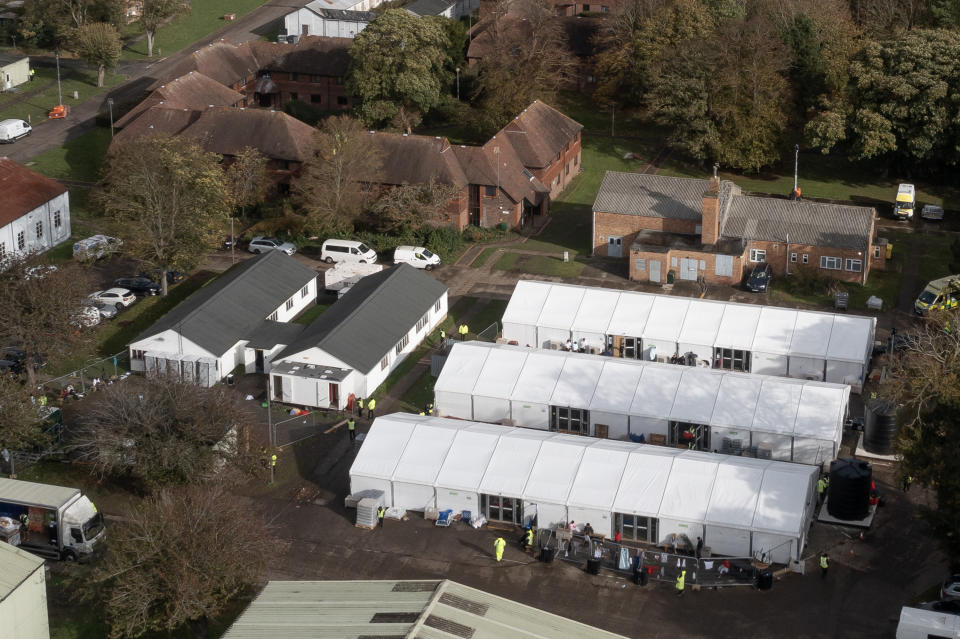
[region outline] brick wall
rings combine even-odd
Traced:
[[[665,253],[640,250],[630,250],[629,269],[629,279],[636,281],[650,282],[651,262],[660,262],[660,283],[667,283],[667,273],[673,269],[675,276],[675,281],[680,281],[680,270],[679,266],[683,258],[698,260],[698,275],[703,277],[709,283],[736,285],[740,283],[743,277],[744,261],[743,256],[735,256],[733,260],[732,276],[717,276],[715,268],[717,254],[681,249],[671,249]],[[702,261],[705,268],[699,268]]]
[[[870,251],[865,252],[857,250],[794,244],[789,244],[789,256],[786,244],[781,242],[750,241],[745,254],[747,270],[755,263],[749,260],[751,249],[766,250],[765,261],[773,267],[774,274],[785,275],[788,259],[792,273],[799,266],[808,266],[816,269],[822,275],[829,278],[863,284],[871,266]],[[840,269],[821,268],[821,257],[840,258]],[[847,259],[860,260],[860,271],[848,270]],[[792,260],[796,253],[796,262]]]
[[[300,73],[288,73],[274,72],[271,77],[280,90],[280,108],[295,96],[298,100],[310,104],[316,108],[328,111],[345,110],[351,107],[351,102],[338,78]]]
[[[576,138],[569,143],[563,152],[546,167],[541,169],[531,169],[532,173],[545,185],[550,189],[550,199],[557,197],[580,171],[581,153],[581,144],[580,133]]]
[[[594,226],[593,253],[597,255],[606,256],[608,239],[611,236],[623,238],[623,255],[626,256],[638,233],[643,230],[648,230],[693,235],[697,233],[698,220],[681,220],[618,214],[602,212],[594,212]]]

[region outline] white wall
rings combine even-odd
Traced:
[[[595,424],[603,424],[608,426],[608,438],[613,439],[629,439],[629,417],[625,415],[595,411],[590,411],[591,430],[591,434],[595,434]]]
[[[674,533],[678,535],[686,535],[694,545],[698,536],[703,536],[703,525],[699,523],[693,523],[684,521],[660,518],[658,526],[658,534],[661,542]]]
[[[787,376],[788,362],[788,355],[783,355],[771,354],[753,351],[751,355],[751,363],[750,372],[756,374],[761,374],[784,377]]]
[[[139,350],[144,352],[191,355],[209,358],[218,359],[218,354],[211,353],[184,337],[180,337],[176,330],[170,329],[136,342],[129,344],[131,370],[137,372],[145,372],[144,360],[133,359],[133,350]]]
[[[317,292],[317,280],[315,278],[306,285],[307,291],[305,298],[300,289],[295,292],[276,309],[277,316],[276,321],[283,322],[288,322],[305,309],[315,303]],[[290,300],[294,301],[293,302],[292,308],[288,310],[285,302]]]
[[[528,502],[536,506],[538,528],[553,528],[559,525],[564,525],[568,522],[567,515],[567,510],[565,505],[548,503]]]
[[[605,535],[609,538],[613,538],[616,531],[612,530],[614,521],[609,512],[593,509],[574,507],[568,507],[567,511],[567,515],[570,521],[576,522],[577,527],[581,530],[586,523],[590,523],[596,533]]]
[[[551,341],[564,343],[571,338],[571,332],[567,329],[545,328],[537,328],[537,343],[539,348],[548,349]]]
[[[537,347],[537,328],[533,325],[510,323],[503,323],[502,330],[503,338],[509,341],[515,341],[521,346]]]
[[[4,66],[0,67],[0,91],[5,91],[25,83],[29,81],[29,74],[30,66],[28,57],[25,57],[8,64]]]
[[[669,428],[669,420],[652,418],[640,416],[636,416],[630,415],[629,432],[635,435],[644,434],[649,443],[651,434],[658,434],[668,436]]]
[[[395,504],[408,510],[422,512],[428,507],[434,507],[436,503],[434,487],[427,485],[410,483],[395,481],[393,485]]]
[[[23,232],[24,244],[23,253],[34,252],[43,252],[68,239],[71,234],[71,229],[69,199],[69,193],[65,192],[39,207],[29,212],[0,229],[0,244],[3,252],[9,254],[20,252],[17,241],[19,233]],[[55,226],[55,212],[60,212],[60,227]],[[42,224],[42,235],[37,238],[36,227],[38,223]]]
[[[455,512],[460,512],[464,510],[470,510],[473,515],[480,513],[479,502],[479,495],[475,492],[456,490],[445,488],[436,488],[436,507],[440,510],[451,509]]]
[[[0,617],[3,634],[12,638],[21,639],[49,639],[49,632],[47,602],[45,579],[45,570],[42,566],[4,599],[0,603]]]
[[[437,415],[469,420],[475,419],[472,404],[472,398],[470,394],[444,391],[436,391],[434,399]]]
[[[746,557],[751,556],[751,531],[712,525],[707,525],[704,540],[704,545],[709,547],[712,554],[726,555],[736,557]],[[692,541],[696,541],[694,537]]]
[[[355,494],[369,490],[377,490],[383,492],[383,504],[387,507],[391,507],[393,504],[392,486],[390,480],[363,476],[351,475],[350,480],[350,493]]]
[[[681,356],[689,352],[694,352],[697,357],[697,366],[700,366],[703,361],[706,361],[712,369],[713,363],[713,358],[714,350],[712,346],[701,345],[689,343],[681,343],[678,345],[679,353]]]
[[[826,366],[826,382],[850,384],[853,385],[858,384],[862,385],[863,379],[863,367],[861,364],[828,360]]]
[[[510,401],[506,399],[477,396],[473,397],[473,413],[472,420],[477,421],[491,423],[502,423],[503,419],[511,419],[510,406]]]
[[[366,27],[368,23],[363,21],[326,19],[306,8],[302,8],[284,17],[284,25],[288,35],[304,35],[303,26],[308,27],[305,35],[335,37],[352,38]],[[352,0],[346,0],[339,9],[366,11],[378,5],[380,0],[365,0],[361,2],[352,2]]]
[[[513,400],[511,403],[511,412],[513,421],[516,426],[545,430],[549,429],[550,412],[549,408],[546,404],[542,404]]]
[[[825,360],[816,358],[794,356],[789,357],[789,377],[800,379],[814,379],[820,381],[824,381]]]

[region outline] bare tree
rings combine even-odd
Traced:
[[[368,209],[369,220],[381,232],[393,232],[404,229],[416,230],[425,225],[447,224],[452,220],[449,209],[451,200],[458,194],[458,187],[431,181],[424,184],[403,185],[386,190]]]
[[[190,270],[214,248],[223,222],[228,217],[230,206],[219,156],[204,151],[192,141],[156,136],[145,136],[122,142],[109,158],[104,173],[105,177],[94,196],[123,228],[124,251],[132,257],[159,269],[163,295],[167,294],[167,272],[171,270]]]
[[[324,121],[315,135],[317,154],[305,164],[301,177],[294,183],[297,201],[306,214],[309,228],[314,232],[337,231],[351,229],[371,195],[365,185],[380,169],[382,156],[371,134],[367,132],[359,120],[340,115],[331,117]]]
[[[62,266],[55,270],[51,269],[39,257],[18,255],[6,258],[0,274],[0,339],[22,350],[24,373],[30,388],[36,388],[35,363],[43,358],[58,358],[71,346],[85,339],[85,333],[80,330],[78,318],[90,285],[88,273],[77,265]]]
[[[3,374],[0,378],[0,448],[23,449],[43,444],[49,441],[43,431],[39,405],[31,401],[29,389],[14,376]]]
[[[90,407],[77,417],[77,426],[70,436],[71,447],[79,460],[90,465],[92,472],[101,476],[133,478],[149,489],[171,484],[199,483],[218,475],[253,471],[256,467],[256,455],[247,445],[250,430],[257,424],[256,417],[232,390],[220,385],[206,388],[168,375],[146,378],[132,378],[123,383],[106,386],[104,391],[90,398]]]
[[[145,501],[121,523],[112,527],[110,544],[105,561],[95,569],[93,579],[104,586],[104,608],[112,639],[135,638],[152,631],[170,632],[190,623],[197,637],[206,637],[208,620],[222,612],[227,602],[261,577],[267,558],[283,551],[283,546],[255,506],[244,502],[228,492],[221,483],[165,489]]]
[[[268,158],[255,148],[245,147],[236,156],[232,164],[228,167],[226,177],[226,190],[231,199],[231,203],[234,208],[240,209],[241,213],[248,207],[262,202],[270,185],[267,173]]]

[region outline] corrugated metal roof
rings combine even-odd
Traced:
[[[416,324],[426,313],[430,311],[447,290],[446,285],[408,265],[402,264],[366,277],[350,288],[347,294],[307,327],[300,337],[280,353],[274,361],[279,362],[311,348],[318,348],[363,373],[370,371]]]
[[[20,502],[29,502],[51,508],[58,508],[74,496],[80,493],[80,489],[10,479],[0,478],[0,500],[8,499]]]
[[[404,636],[444,639],[461,639],[466,636],[476,639],[569,639],[591,637],[616,639],[620,636],[450,581],[429,580],[425,581],[362,581],[270,582],[225,634],[222,639],[261,639],[274,636],[286,639],[355,639],[359,637]]]
[[[317,276],[316,272],[280,251],[270,251],[236,266],[196,292],[165,315],[135,339],[134,343],[167,330],[176,329],[185,337],[218,357],[239,341],[250,336],[272,312]]]
[[[438,16],[452,6],[454,2],[450,0],[416,0],[404,7],[407,11],[418,16],[425,16],[427,15]]]
[[[709,181],[704,179],[683,178],[653,175],[607,171],[605,175],[593,206],[593,211],[649,217],[690,220],[700,220],[702,215],[702,197],[709,187]]]
[[[775,198],[740,196],[732,200],[720,234],[726,237],[735,237],[751,240],[786,242],[788,233],[791,244],[795,244],[867,250],[873,228],[875,210],[871,208],[813,202],[805,200],[797,201]]]
[[[0,542],[0,603],[16,590],[19,585],[44,564],[44,559],[19,549],[4,542]]]

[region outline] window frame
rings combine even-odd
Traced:
[[[793,263],[797,263],[798,259],[798,254],[795,252],[791,252],[790,258],[790,262]]]
[[[17,250],[21,251],[25,249],[25,234],[22,230],[17,233],[16,240]]]
[[[749,254],[749,263],[766,263],[766,249],[761,249],[751,248]],[[759,259],[757,258],[762,255],[762,258]]]
[[[850,272],[863,273],[863,260],[856,258],[844,258],[844,270]],[[850,267],[855,264],[857,268],[852,268]]]
[[[842,270],[843,264],[843,258],[836,256],[821,255],[820,258],[820,269],[825,270]]]

